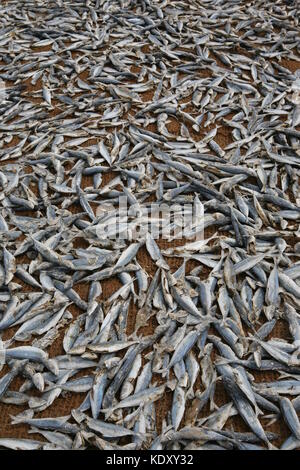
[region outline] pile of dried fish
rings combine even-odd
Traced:
[[[0,381],[0,446],[15,449],[171,449],[292,449],[300,447],[300,313],[300,216],[300,131],[299,8],[299,1],[177,0],[13,0],[0,2],[0,76],[2,84],[0,99],[0,323],[2,371]],[[120,236],[129,220],[133,225],[139,213],[148,214],[152,202],[204,208],[204,239],[195,241],[196,228],[192,226],[185,240],[175,233],[168,242],[147,233],[135,239]],[[115,226],[111,222],[118,212],[119,196],[127,197],[129,209]],[[11,424],[5,423],[6,409],[11,415]],[[269,431],[279,429],[289,437]]]

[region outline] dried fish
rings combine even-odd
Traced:
[[[280,448],[299,448],[300,340],[300,233],[299,148],[300,131],[299,16],[296,1],[258,2],[218,1],[91,0],[61,1],[3,0],[0,7],[0,353],[0,408],[22,405],[26,410],[12,418],[12,423],[32,426],[27,439],[8,439],[0,433],[0,447],[14,449],[83,449],[90,447],[106,450],[132,449],[181,450],[237,449],[242,450],[272,449],[279,444],[267,429],[273,421],[285,421],[292,434]],[[52,418],[58,398],[72,393],[65,416]],[[250,432],[236,432],[229,424],[229,417],[240,416]],[[261,371],[280,373],[276,378],[260,380]],[[222,404],[216,398],[216,387],[223,387]],[[16,376],[23,380],[17,391],[11,384]],[[81,405],[74,405],[73,394],[79,394]],[[43,442],[28,438],[40,433]],[[165,396],[171,397],[165,410]],[[35,414],[44,410],[43,419]],[[283,337],[286,327],[291,335]]]

